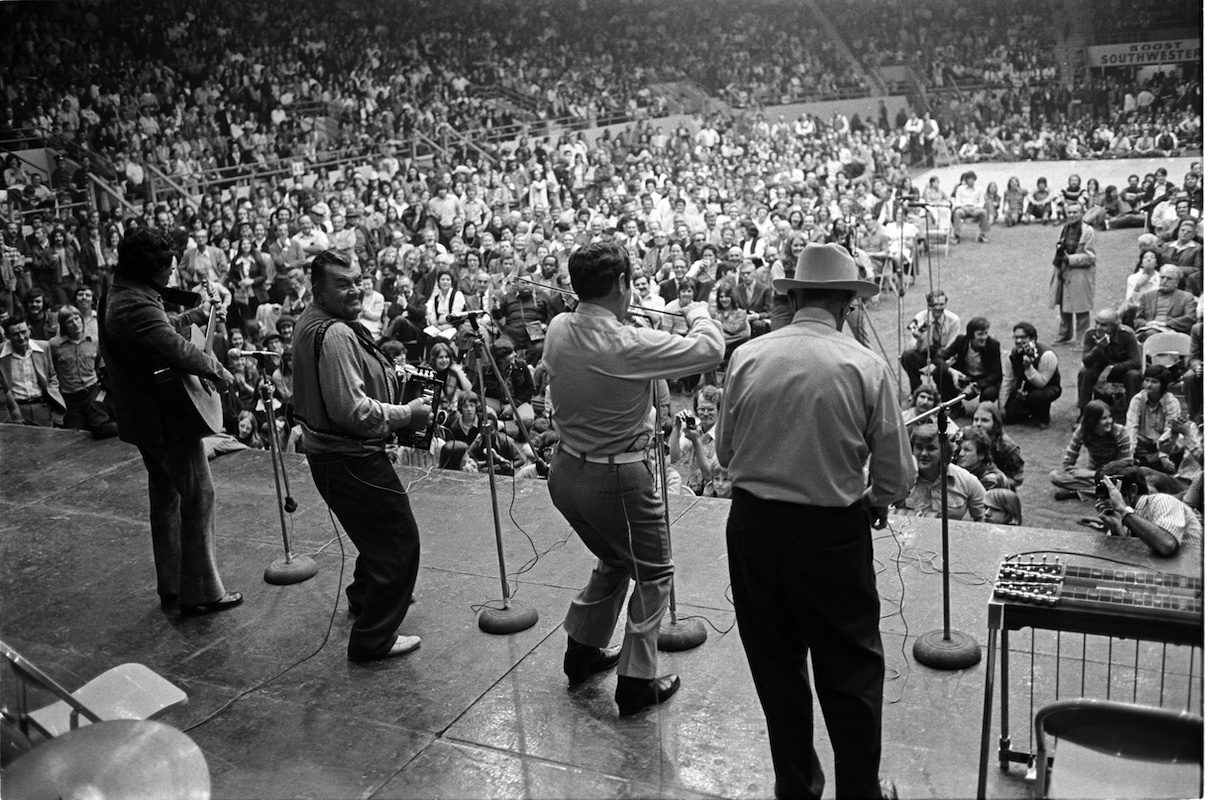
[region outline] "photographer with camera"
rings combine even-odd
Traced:
[[[1141,539],[1156,553],[1163,556],[1175,555],[1183,543],[1202,544],[1202,525],[1194,510],[1171,495],[1150,492],[1143,470],[1132,460],[1119,460],[1106,465],[1097,475],[1096,507],[1107,534],[1117,536],[1131,536]]]
[[[945,372],[943,352],[952,346],[959,333],[961,325],[960,318],[952,312],[946,311],[947,295],[941,290],[929,293],[926,298],[927,309],[917,313],[907,327],[914,340],[911,348],[901,354],[900,361],[910,381],[910,393],[921,384],[923,375],[930,376],[934,381]]]
[[[1082,342],[1088,329],[1089,316],[1094,307],[1096,260],[1095,244],[1096,232],[1091,226],[1082,222],[1083,207],[1077,202],[1067,204],[1065,211],[1067,222],[1062,229],[1053,260],[1054,271],[1050,283],[1050,305],[1060,310],[1059,336],[1055,344],[1069,343],[1074,338]]]
[[[712,430],[717,419],[718,408],[722,399],[722,390],[713,385],[704,385],[695,392],[693,402],[694,413],[685,409],[674,417],[672,432],[669,438],[671,462],[680,466],[686,477],[686,484],[697,495],[701,495],[703,490],[719,467]]]
[[[1017,322],[1013,329],[1014,347],[1003,364],[1003,378],[1000,393],[1000,401],[1006,423],[1034,420],[1044,430],[1050,423],[1050,407],[1061,394],[1061,382],[1057,356],[1053,351],[1038,343],[1036,328],[1028,321]]]

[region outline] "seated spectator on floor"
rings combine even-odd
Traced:
[[[1030,192],[1021,188],[1019,178],[1010,176],[1007,183],[1005,192],[1002,199],[1002,209],[1005,226],[1010,227],[1026,221],[1026,198]]]
[[[1125,429],[1133,457],[1139,465],[1170,474],[1174,472],[1174,465],[1161,449],[1160,444],[1165,437],[1171,437],[1169,423],[1181,414],[1179,400],[1166,390],[1174,378],[1166,366],[1153,365],[1146,368],[1143,376],[1142,389],[1130,402],[1126,417]]]
[[[1141,539],[1158,555],[1167,556],[1175,555],[1184,543],[1201,545],[1202,541],[1202,522],[1189,506],[1170,495],[1151,492],[1142,470],[1130,461],[1116,461],[1103,468],[1098,474],[1098,481],[1107,492],[1108,499],[1097,499],[1096,508],[1108,534],[1118,536],[1130,536]]]
[[[934,381],[945,371],[943,352],[951,347],[958,336],[961,323],[958,315],[946,310],[947,296],[942,290],[931,292],[926,297],[927,309],[917,313],[907,328],[913,338],[912,346],[900,355],[900,361],[909,379],[911,392],[922,382],[922,375]]]
[[[487,446],[492,453],[495,475],[512,476],[527,463],[523,453],[516,441],[499,428],[498,420],[492,411],[487,411],[487,418],[475,440],[469,445],[465,458],[465,465],[472,461],[477,471],[483,473],[489,471],[489,463],[487,459]]]
[[[939,401],[939,393],[935,385],[925,380],[910,394],[910,405],[901,413],[905,422],[909,422],[935,409]],[[952,438],[959,432],[959,426],[950,418],[947,429],[948,435]],[[935,424],[935,417],[930,415],[929,419]]]
[[[1123,385],[1127,404],[1142,387],[1142,358],[1141,349],[1134,331],[1121,323],[1120,317],[1115,309],[1103,308],[1096,312],[1095,327],[1086,333],[1083,344],[1082,366],[1077,377],[1077,406],[1081,415],[1100,383],[1118,383]]]
[[[987,434],[991,442],[991,458],[996,467],[1004,474],[1008,481],[1004,488],[1016,489],[1023,483],[1025,463],[1020,446],[1005,432],[1002,413],[997,403],[989,401],[978,404],[972,418],[971,427],[981,430]]]
[[[509,393],[504,390],[492,368],[486,367],[483,371],[485,404],[488,409],[504,421],[512,420],[517,417],[529,428],[535,417],[532,401],[534,396],[534,380],[532,368],[516,353],[514,343],[503,335],[490,344],[490,352]]]
[[[1202,472],[1202,446],[1200,429],[1198,425],[1182,414],[1169,420],[1166,431],[1159,441],[1160,450],[1176,468],[1171,475],[1144,466],[1143,470],[1151,487],[1157,491],[1181,497]]]
[[[444,442],[439,451],[438,464],[441,469],[459,470],[463,468],[464,458],[469,446],[476,440],[480,432],[480,399],[474,391],[468,391],[460,396],[454,410],[448,417],[444,426],[440,429],[439,434]]]
[[[1092,400],[1085,405],[1079,422],[1064,452],[1061,468],[1050,472],[1050,481],[1055,487],[1055,500],[1072,499],[1078,496],[1081,500],[1092,501],[1095,496],[1097,472],[1111,462],[1130,458],[1132,452],[1129,438],[1123,426],[1115,423],[1110,407],[1102,400]],[[1088,459],[1086,468],[1077,466],[1081,452],[1087,449]]]
[[[701,495],[720,467],[715,453],[714,428],[723,393],[718,387],[705,385],[700,387],[693,395],[693,412],[685,410],[674,417],[669,437],[671,462],[685,475],[685,484],[697,495]]]
[[[1042,428],[1048,427],[1050,420],[1050,407],[1061,394],[1061,382],[1057,356],[1054,351],[1038,343],[1036,327],[1025,321],[1016,324],[1013,329],[1014,346],[1003,364],[1003,376],[1000,400],[1006,423],[1034,421]]]
[[[1039,176],[1035,190],[1031,193],[1027,211],[1028,216],[1032,220],[1046,224],[1053,219],[1053,196],[1048,187],[1046,178]]]
[[[985,515],[984,522],[1009,526],[1019,526],[1023,525],[1021,500],[1017,494],[1010,489],[997,488],[986,491],[984,506]]]
[[[922,424],[911,430],[910,439],[918,471],[916,482],[907,497],[897,503],[896,507],[903,516],[940,518],[942,514],[942,496],[939,482],[942,472],[942,457],[938,431],[936,425]],[[976,477],[960,466],[949,462],[951,456],[946,454],[947,511],[949,520],[961,520],[984,521],[985,489]]]
[[[987,234],[990,229],[990,222],[986,207],[986,200],[984,190],[975,187],[977,176],[972,170],[961,175],[960,183],[954,192],[952,200],[953,210],[953,242],[958,243],[961,239],[961,226],[964,219],[979,223],[980,230],[978,242],[987,242]]]
[[[952,399],[973,383],[978,387],[978,395],[963,403],[964,410],[972,410],[980,402],[994,401],[998,399],[1003,376],[1000,343],[989,335],[990,324],[985,317],[974,317],[967,324],[965,334],[960,334],[942,353],[942,360],[945,366],[942,376],[942,399]]]
[[[961,432],[955,461],[980,481],[985,489],[1008,488],[1010,481],[991,460],[991,441],[987,433],[977,428],[972,427]]]

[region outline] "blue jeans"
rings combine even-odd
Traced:
[[[140,445],[139,449],[147,470],[150,507],[150,520],[159,595],[178,594],[180,604],[194,605],[215,602],[223,598],[226,592],[217,570],[214,536],[214,517],[215,497],[208,461],[200,438],[192,438],[159,446]]]

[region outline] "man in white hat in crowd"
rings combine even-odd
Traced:
[[[743,344],[732,355],[719,419],[716,452],[720,464],[727,467],[734,488],[727,532],[732,591],[742,641],[766,718],[778,798],[820,798],[826,779],[813,746],[813,702],[806,661],[810,651],[817,693],[835,752],[837,797],[894,796],[894,785],[879,780],[884,669],[871,531],[886,524],[887,506],[907,495],[916,475],[905,424],[895,400],[887,363],[842,331],[855,299],[876,296],[878,286],[860,278],[854,258],[839,244],[811,245],[801,250],[793,277],[774,280],[774,292],[787,295],[795,312],[789,325]]]

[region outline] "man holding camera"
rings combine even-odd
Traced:
[[[1061,394],[1061,382],[1057,356],[1054,351],[1038,343],[1036,329],[1031,323],[1023,321],[1015,325],[1013,331],[1014,347],[1002,364],[1003,376],[1000,398],[1006,424],[1034,419],[1042,429],[1048,427],[1051,418],[1050,407]]]
[[[914,340],[910,349],[901,354],[900,361],[910,381],[910,392],[914,392],[921,383],[923,375],[938,376],[944,372],[943,352],[952,346],[959,334],[961,323],[958,315],[946,310],[947,296],[943,291],[937,290],[926,295],[927,309],[918,313],[907,327]]]
[[[397,632],[407,612],[418,573],[420,549],[418,529],[405,491],[385,451],[395,432],[402,428],[423,429],[431,418],[430,406],[421,397],[402,405],[396,367],[357,321],[362,306],[361,269],[347,254],[327,249],[316,256],[310,267],[314,298],[297,320],[294,342],[294,406],[314,484],[359,551],[352,582],[347,586],[348,611],[356,617],[348,642],[348,660],[363,661],[400,656],[413,651],[421,644],[418,636],[400,636]]]
[[[1098,473],[1096,507],[1107,533],[1116,536],[1131,536],[1141,539],[1156,553],[1163,556],[1175,555],[1183,543],[1202,544],[1202,523],[1191,508],[1173,496],[1151,492],[1142,468],[1127,460],[1111,462]]]
[[[1077,201],[1066,205],[1064,211],[1067,221],[1061,232],[1053,262],[1054,271],[1050,283],[1050,305],[1060,310],[1059,337],[1054,344],[1065,344],[1075,339],[1082,342],[1088,328],[1089,315],[1094,306],[1096,260],[1095,246],[1096,232],[1091,226],[1082,222],[1083,208]]]
[[[693,399],[694,413],[684,409],[674,419],[670,440],[670,460],[684,468],[687,484],[696,495],[702,495],[703,488],[708,485],[719,467],[715,452],[715,443],[712,431],[722,397],[722,389],[706,384],[696,391]]]

